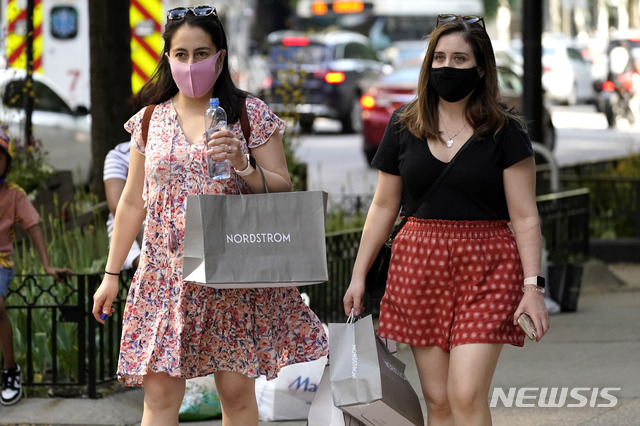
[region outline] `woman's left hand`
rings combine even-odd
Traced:
[[[208,149],[207,154],[215,161],[220,161],[229,160],[232,167],[238,170],[242,170],[246,169],[248,160],[247,159],[241,148],[241,142],[230,130],[222,129],[213,134],[211,139],[208,144]]]
[[[519,305],[514,314],[514,325],[517,325],[517,320],[522,313],[527,313],[531,318],[535,326],[537,334],[537,338],[536,341],[540,341],[542,337],[546,334],[550,327],[549,317],[543,295],[536,291],[525,291]]]

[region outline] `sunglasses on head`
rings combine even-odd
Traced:
[[[184,18],[189,11],[195,16],[199,16],[200,17],[213,15],[217,17],[216,8],[212,6],[200,5],[202,6],[190,7],[180,7],[168,10],[167,15],[167,20],[171,21],[174,20],[179,20]]]
[[[483,17],[474,15],[470,15],[464,16],[452,14],[442,14],[437,17],[437,26],[441,24],[441,23],[454,21],[458,19],[465,23],[469,24],[480,23],[485,31],[486,29]]]

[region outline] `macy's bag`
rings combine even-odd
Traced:
[[[329,323],[330,365],[330,376],[333,401],[336,406],[364,424],[369,426],[390,425],[398,426],[425,425],[421,405],[418,397],[404,373],[405,365],[389,351],[383,341],[375,335],[372,319],[370,315],[355,322],[340,323]]]
[[[328,280],[325,240],[325,217],[327,193],[319,191],[235,195],[188,195],[186,205],[183,280],[218,288],[243,288],[293,286],[321,283]]]

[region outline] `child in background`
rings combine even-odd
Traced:
[[[14,224],[18,223],[20,227],[27,231],[43,264],[46,273],[58,280],[73,271],[54,267],[50,265],[43,234],[40,224],[40,216],[32,204],[28,199],[24,190],[17,185],[6,181],[6,177],[9,172],[12,158],[9,152],[9,139],[0,129],[0,348],[3,358],[1,404],[6,406],[16,404],[22,396],[22,378],[20,366],[16,364],[14,357],[13,338],[12,327],[6,312],[5,303],[9,285],[14,275],[14,265],[11,258],[13,252]]]

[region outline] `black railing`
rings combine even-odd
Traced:
[[[115,378],[124,303],[132,273],[125,273],[121,278],[120,292],[114,303],[115,313],[103,326],[96,322],[92,315],[92,297],[102,278],[97,274],[80,274],[67,277],[63,282],[54,282],[51,277],[36,275],[15,276],[7,295],[7,311],[18,311],[12,315],[16,359],[24,371],[23,384],[35,390],[45,388],[54,394],[67,395],[85,395],[91,398],[98,398],[97,386],[112,382]]]
[[[7,310],[19,310],[18,321],[12,325],[17,332],[15,349],[24,359],[19,359],[26,369],[24,385],[32,387],[64,388],[63,395],[80,394],[93,398],[99,397],[98,387],[115,382],[124,303],[131,279],[131,273],[121,276],[120,292],[114,304],[115,312],[102,327],[92,316],[92,296],[101,280],[100,274],[74,275],[63,283],[54,283],[50,276],[17,276],[7,298]],[[567,255],[586,255],[588,251],[589,191],[581,189],[538,197],[538,206],[542,222],[542,228],[549,252]],[[362,230],[354,230],[328,234],[326,238],[328,273],[329,281],[323,284],[300,287],[300,291],[309,294],[311,307],[324,323],[345,321],[342,305],[342,298],[349,284]],[[370,313],[376,314],[379,300],[366,300],[365,305]],[[42,351],[49,351],[43,357]]]

